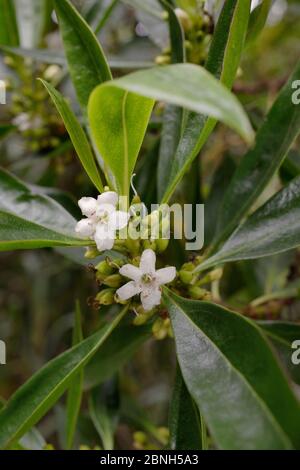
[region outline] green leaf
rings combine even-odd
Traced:
[[[260,4],[251,12],[248,31],[246,40],[248,45],[254,42],[263,29],[266,23],[272,3],[272,0],[262,0]]]
[[[49,10],[49,0],[18,0],[14,2],[16,6],[16,14],[19,28],[20,42],[21,46],[28,49],[37,47],[40,45],[45,29],[48,20],[47,16],[50,16],[51,10]],[[13,1],[9,0],[12,4]]]
[[[114,450],[114,435],[118,421],[118,404],[115,396],[115,381],[112,383],[108,383],[101,387],[96,388],[90,393],[89,404],[89,412],[93,423],[101,439],[104,450]]]
[[[86,136],[78,120],[72,110],[70,106],[61,94],[49,83],[43,80],[41,80],[52,99],[65,125],[75,149],[84,169],[99,192],[103,192],[103,185],[95,161],[92,151]]]
[[[124,308],[112,322],[93,335],[49,362],[23,385],[17,391],[7,403],[0,413],[0,449],[6,448],[21,437],[37,422],[41,419],[56,402],[64,392],[77,374],[88,362],[95,353],[105,342],[111,333],[125,315],[127,308]]]
[[[87,241],[76,237],[75,230],[76,221],[65,209],[52,199],[45,195],[40,193],[39,188],[25,184],[4,170],[0,169],[0,251],[16,249],[37,248],[56,246],[85,246]]]
[[[295,80],[300,79],[300,62],[299,62],[294,73],[283,88],[268,114],[264,123],[257,135],[255,147],[247,153],[238,167],[228,188],[223,199],[223,203],[221,207],[217,231],[218,235],[215,240],[215,246],[228,237],[245,216],[253,204],[257,199],[280,166],[293,142],[299,132],[300,126],[300,106],[292,103],[292,84]]]
[[[0,142],[6,138],[12,131],[16,129],[15,126],[8,124],[0,124]]]
[[[170,174],[170,170],[176,150],[182,134],[185,113],[182,108],[171,105],[167,105],[164,112],[158,165],[157,176],[158,199],[161,200],[165,190]],[[163,7],[165,7],[168,13],[169,30],[171,49],[171,57],[172,63],[182,63],[186,61],[185,47],[184,42],[184,33],[180,23],[172,7],[166,2],[162,1],[161,3]]]
[[[235,78],[243,48],[247,29],[250,10],[250,0],[227,0],[224,5],[215,30],[206,65],[206,69],[223,83],[226,87],[231,88]],[[172,166],[169,170],[169,180],[161,202],[165,203],[169,200],[179,182],[188,170],[191,164],[198,154],[216,125],[216,119],[209,119],[205,116],[200,114],[190,113],[187,118],[185,128],[173,160]]]
[[[89,97],[93,89],[99,84],[111,79],[111,73],[102,49],[96,37],[88,25],[68,0],[54,0],[55,10],[59,19],[59,23],[67,59],[72,80],[77,93],[78,99],[85,112]]]
[[[276,254],[292,249],[300,245],[300,176],[287,185],[247,219],[232,235],[218,252],[199,266],[199,270],[203,270],[215,265],[221,263],[245,259],[253,259]]]
[[[111,0],[110,2],[103,13],[96,27],[95,28],[95,34],[99,34],[107,22],[114,10],[117,5],[119,0]]]
[[[121,195],[129,195],[130,181],[145,134],[152,110],[154,102],[148,99],[118,88],[110,84],[106,84],[98,86],[91,96],[88,109],[89,122],[93,138],[98,150],[107,166],[113,174],[117,191]]]
[[[19,46],[19,36],[16,18],[16,15],[14,3],[12,0],[0,0],[0,45],[11,46]]]
[[[175,338],[177,354],[183,377],[191,395],[199,407],[216,445],[222,449],[241,449],[246,450],[299,448],[300,444],[299,426],[300,414],[300,405],[291,390],[284,374],[277,362],[269,345],[261,331],[254,323],[240,315],[214,304],[183,299],[165,289],[164,297],[171,319]]]
[[[205,426],[201,419],[195,403],[191,397],[186,387],[179,367],[177,367],[177,371],[171,404],[169,414],[170,442],[170,448],[173,450],[201,450],[205,448],[205,439],[206,437]]]
[[[296,384],[300,385],[300,370],[299,365],[293,364],[292,359],[292,354],[296,351],[292,347],[292,345],[295,341],[300,339],[300,325],[294,323],[279,321],[264,321],[258,322],[259,326],[263,329],[269,338],[272,342],[279,353],[280,357],[293,380]]]
[[[148,340],[151,336],[151,325],[146,325],[137,327],[132,324],[128,325],[124,318],[124,320],[113,332],[101,349],[93,358],[89,363],[85,370],[85,388],[89,389],[102,383],[111,378],[129,360],[142,344]]]
[[[191,64],[176,64],[160,67],[155,67],[146,71],[140,71],[127,75],[112,82],[98,87],[97,91],[108,89],[115,87],[157,100],[180,106],[186,109],[214,117],[238,132],[247,142],[251,142],[253,138],[253,132],[249,120],[237,98],[223,85],[208,72],[203,67]]]
[[[80,370],[78,374],[74,377],[68,390],[67,402],[66,411],[66,439],[67,449],[71,449],[73,444],[75,432],[81,404],[82,399],[83,383],[83,370]],[[80,304],[77,300],[75,311],[75,323],[73,331],[72,346],[75,346],[83,341],[83,336],[81,322],[81,313]]]

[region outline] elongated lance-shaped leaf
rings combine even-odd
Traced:
[[[55,246],[86,246],[88,241],[77,237],[75,231],[76,221],[62,206],[42,192],[40,188],[25,184],[4,170],[0,169],[0,251],[20,249],[50,247]]]
[[[300,385],[300,374],[299,361],[300,355],[299,351],[300,347],[300,325],[295,323],[279,321],[264,321],[258,322],[259,326],[261,327],[272,342],[279,353],[280,359],[282,360],[292,379],[296,384]]]
[[[51,84],[43,80],[41,80],[48,92],[60,115],[63,120],[72,142],[83,167],[98,191],[103,192],[103,186],[89,142],[78,120],[67,101],[64,98]]]
[[[245,156],[236,171],[224,197],[223,203],[220,209],[217,234],[214,244],[216,246],[228,237],[245,216],[253,204],[257,199],[280,166],[293,142],[300,130],[300,106],[292,102],[292,95],[294,91],[292,87],[293,82],[300,79],[300,60],[295,70],[286,84],[281,91],[277,99],[273,105],[256,137],[256,145]]]
[[[287,379],[265,337],[257,325],[240,315],[215,304],[184,299],[164,289],[164,299],[170,315],[174,333],[178,360],[187,388],[200,409],[217,448],[236,450],[283,449],[300,448],[300,405],[290,388]]]
[[[20,438],[36,423],[40,420],[57,401],[67,388],[73,379],[78,373],[84,367],[106,340],[127,312],[126,306],[114,320],[92,336],[65,352],[49,362],[40,370],[35,374],[22,386],[15,393],[0,412],[0,448],[4,449]]]
[[[17,23],[16,18],[15,6],[13,0],[0,0],[0,46],[19,46],[19,35]]]
[[[93,89],[99,84],[111,79],[111,73],[102,49],[96,37],[89,26],[72,5],[69,0],[54,0],[55,11],[57,13],[65,51],[72,80],[75,87],[80,104],[85,112],[89,97]]]
[[[179,366],[177,368],[175,383],[169,414],[170,444],[170,448],[173,450],[202,450],[206,449],[206,432],[205,425],[200,415],[196,405],[189,393],[183,379]]]
[[[254,213],[237,229],[218,252],[199,266],[199,270],[203,270],[214,265],[227,262],[245,259],[253,259],[272,255],[292,249],[300,245],[300,176],[290,183]]]
[[[167,105],[164,111],[158,164],[157,175],[157,181],[158,199],[161,200],[163,194],[169,179],[169,174],[173,159],[182,133],[185,113],[182,108],[171,105]],[[186,57],[184,39],[185,39],[182,27],[173,8],[166,1],[162,1],[160,2],[168,13],[169,30],[171,50],[171,59],[172,63],[183,63],[186,61]]]
[[[249,25],[246,41],[248,46],[250,44],[256,39],[263,29],[266,23],[272,3],[272,0],[262,0],[260,4],[252,11],[250,16]]]
[[[76,376],[74,377],[68,390],[67,402],[66,411],[66,440],[67,448],[71,449],[73,444],[75,432],[81,404],[83,388],[83,370],[80,370]],[[75,320],[74,324],[72,342],[72,346],[75,346],[83,341],[83,337],[81,321],[81,313],[80,304],[77,299],[75,310]]]
[[[154,101],[150,99],[139,96],[117,87],[104,84],[100,86],[92,93],[88,109],[89,122],[93,138],[97,148],[107,166],[110,170],[114,177],[116,188],[120,195],[129,196],[130,181],[145,134],[153,107]]]
[[[206,65],[206,69],[223,83],[226,87],[231,88],[233,84],[239,64],[245,40],[250,12],[250,0],[227,0],[224,5],[215,30]],[[196,158],[216,124],[216,120],[212,118],[209,120],[205,114],[190,113],[187,118],[185,128],[173,160],[172,166],[169,170],[169,181],[162,198],[162,202],[166,203],[172,195],[177,185],[189,168],[194,159]]]

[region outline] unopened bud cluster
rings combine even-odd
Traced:
[[[205,63],[207,56],[210,42],[212,37],[214,26],[213,20],[209,14],[204,9],[203,3],[202,6],[198,6],[196,11],[191,10],[187,11],[180,8],[175,8],[175,13],[182,27],[185,38],[185,44],[184,42],[187,62],[202,65]],[[166,48],[156,59],[156,63],[159,65],[171,64],[171,48]],[[167,20],[168,16],[167,12],[164,12],[164,19]]]
[[[31,59],[23,59],[12,55],[5,57],[5,64],[15,72],[14,78],[9,79],[7,85],[7,89],[11,94],[11,105],[9,110],[11,120],[25,141],[27,149],[33,152],[49,152],[57,147],[65,138],[66,131],[62,121],[58,115],[47,92],[38,78],[42,78],[55,84],[61,75],[61,68],[55,65],[47,66],[43,65],[35,66]]]

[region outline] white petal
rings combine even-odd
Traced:
[[[171,282],[175,279],[176,275],[176,268],[174,267],[168,267],[157,270],[155,275],[155,279],[158,285],[163,285]]]
[[[75,232],[81,236],[82,237],[87,238],[91,237],[94,233],[95,231],[95,227],[91,220],[89,219],[83,219],[77,223],[75,230]]]
[[[78,202],[78,204],[82,212],[82,214],[86,216],[87,217],[91,217],[94,215],[95,215],[97,207],[97,200],[93,198],[89,197],[82,197]]]
[[[156,289],[145,289],[141,294],[141,299],[142,305],[145,311],[147,311],[151,310],[156,306],[160,305],[161,301],[161,292],[159,288],[154,288]]]
[[[126,284],[117,290],[116,293],[120,300],[125,301],[140,293],[141,291],[141,286],[137,283],[133,281],[130,281],[130,282]]]
[[[107,204],[116,207],[119,198],[117,193],[112,191],[107,191],[98,196],[97,202],[98,200],[98,205]]]
[[[114,212],[110,214],[109,221],[109,225],[116,230],[120,230],[127,226],[130,217],[129,214],[127,212],[119,211],[114,211]]]
[[[96,228],[96,232],[94,236],[94,239],[96,243],[98,251],[110,250],[112,249],[114,244],[115,238],[115,233],[111,231],[108,230],[107,225],[99,223]]]
[[[140,267],[141,271],[145,274],[151,274],[155,273],[156,254],[155,253],[152,249],[146,249],[142,254],[140,263]]]
[[[135,281],[139,281],[141,278],[143,274],[140,269],[130,264],[126,264],[120,268],[119,273],[123,276],[127,277]]]

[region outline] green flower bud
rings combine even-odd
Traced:
[[[186,32],[190,31],[193,28],[193,24],[188,14],[183,10],[179,8],[176,8],[174,11],[179,21],[182,26],[183,30]]]
[[[102,261],[97,265],[96,265],[95,269],[102,275],[108,276],[114,273],[115,271],[115,269],[111,266],[108,264],[107,259]]]
[[[99,251],[95,248],[93,247],[89,247],[86,252],[84,256],[87,259],[93,259],[99,256],[100,255]]]
[[[143,248],[144,250],[149,249],[153,249],[151,250],[156,251],[157,247],[157,241],[155,240],[144,240],[143,243]]]
[[[171,63],[171,58],[169,56],[165,55],[160,55],[155,58],[155,63],[158,65],[166,65]]]
[[[168,239],[158,239],[160,240],[156,240],[156,244],[157,252],[160,253],[164,252],[168,247],[169,243],[170,240]]]
[[[208,291],[200,287],[196,286],[190,286],[188,290],[189,294],[190,295],[192,299],[198,300],[202,300],[207,297],[207,295]]]
[[[105,289],[98,293],[98,294],[96,297],[96,301],[101,305],[112,305],[115,301],[115,289],[109,288],[107,289]]]
[[[169,323],[168,324],[164,323],[167,321],[160,318],[158,318],[155,322],[152,327],[152,332],[154,336],[157,340],[161,340],[165,339],[168,335],[168,331]]]
[[[194,277],[194,275],[192,271],[180,270],[179,273],[179,277],[182,283],[187,285],[191,283]]]
[[[123,277],[119,274],[113,274],[106,277],[102,280],[103,284],[104,284],[112,288],[116,288],[120,287],[123,281]]]

